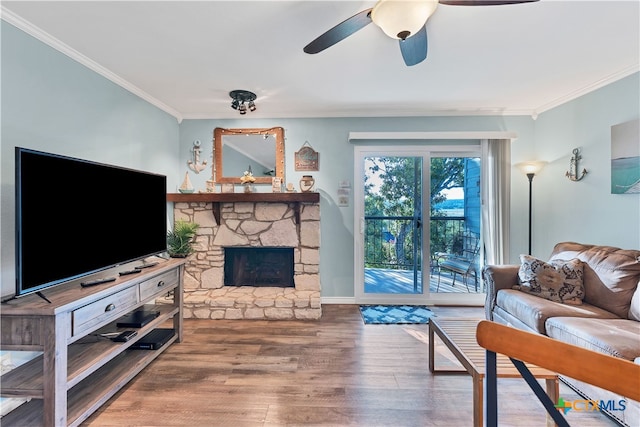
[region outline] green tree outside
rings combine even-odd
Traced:
[[[421,239],[421,228],[414,229],[414,221],[422,217],[421,195],[422,189],[422,163],[420,158],[410,157],[370,157],[365,160],[366,169],[364,178],[365,202],[365,217],[389,217],[397,219],[385,221],[386,229],[380,229],[381,221],[367,221],[365,241],[365,268],[380,264],[402,269],[412,268],[415,262],[420,260],[414,260],[413,243]],[[430,217],[442,215],[433,207],[447,198],[443,190],[462,186],[464,182],[464,158],[433,158],[431,162],[430,203],[431,208]],[[431,221],[431,247],[434,252],[446,252],[453,241],[456,230],[451,226],[436,230],[437,222]],[[392,243],[381,245],[374,237],[385,234],[395,237]]]

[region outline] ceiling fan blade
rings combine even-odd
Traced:
[[[427,56],[428,44],[427,38],[426,23],[416,34],[404,40],[399,40],[399,44],[402,55],[406,65],[411,66],[415,65],[425,60]]]
[[[304,52],[310,54],[316,54],[341,41],[372,22],[370,16],[371,8],[362,11],[337,25],[324,33],[304,47]]]
[[[458,6],[479,6],[498,5],[502,5],[515,4],[536,2],[540,0],[439,0],[439,4]]]

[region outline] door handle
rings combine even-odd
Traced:
[[[417,219],[416,222],[416,228],[421,228],[422,224],[421,219]]]

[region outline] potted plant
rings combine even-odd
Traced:
[[[170,256],[176,258],[184,258],[194,252],[193,245],[196,231],[199,226],[198,224],[183,220],[179,220],[174,223],[173,230],[167,231],[167,250]]]

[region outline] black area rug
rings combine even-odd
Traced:
[[[424,324],[428,323],[430,318],[436,315],[426,306],[420,305],[360,305],[360,310],[365,324]]]

